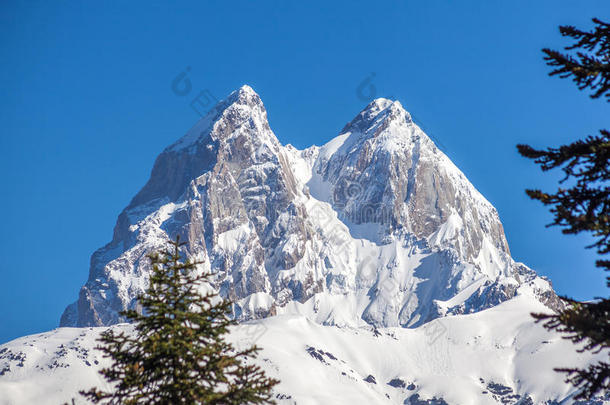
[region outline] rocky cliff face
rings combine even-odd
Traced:
[[[177,235],[187,241],[186,254],[204,263],[199,270],[214,272],[214,287],[235,302],[235,316],[240,319],[258,318],[278,313],[302,313],[321,323],[413,327],[441,316],[479,311],[521,294],[532,294],[551,308],[560,304],[549,283],[524,265],[513,262],[497,212],[411,119],[399,103],[384,99],[375,100],[353,119],[336,138],[320,148],[315,146],[302,151],[280,144],[270,128],[263,102],[251,88],[245,85],[216,106],[182,138],[162,152],[154,164],[150,180],[118,217],[112,241],[92,255],[89,277],[76,302],[68,306],[61,319],[61,326],[99,326],[120,322],[119,310],[136,307],[136,297],[145,289],[150,269],[146,255]]]

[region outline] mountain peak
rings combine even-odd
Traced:
[[[385,123],[386,125],[391,121],[397,120],[402,123],[411,124],[412,120],[411,115],[407,112],[399,101],[394,101],[384,98],[377,98],[371,102],[349,123],[344,127],[341,133],[352,132],[365,132],[372,127]]]
[[[364,111],[368,110],[375,111],[379,112],[385,109],[394,103],[392,100],[384,98],[379,98],[375,99],[371,102],[365,107]]]
[[[237,91],[240,93],[248,94],[253,95],[258,95],[252,88],[252,87],[246,84],[243,84]]]
[[[230,105],[235,103],[242,104],[258,105],[262,105],[262,101],[259,95],[248,85],[244,84],[238,89],[232,92],[221,104],[225,104]]]
[[[165,150],[170,151],[176,151],[190,147],[195,144],[203,137],[208,134],[219,121],[226,120],[243,123],[243,122],[251,119],[265,128],[268,128],[266,109],[259,95],[248,85],[244,84],[238,89],[230,93],[226,98],[219,102],[211,109],[180,139]]]

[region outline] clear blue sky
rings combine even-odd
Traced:
[[[0,9],[1,158],[0,163],[0,209],[3,214],[0,238],[0,342],[56,327],[63,308],[74,300],[87,277],[90,253],[110,240],[116,217],[145,182],[157,154],[191,127],[198,117],[188,104],[195,93],[205,89],[219,99],[246,82],[261,95],[268,110],[270,123],[280,141],[302,147],[329,141],[366,103],[369,87],[359,94],[358,86],[369,77],[376,96],[396,97],[488,199],[498,208],[514,257],[551,278],[558,292],[582,299],[607,294],[603,274],[594,268],[595,253],[583,250],[586,240],[543,227],[551,218],[546,209],[524,196],[525,187],[554,188],[558,175],[542,174],[535,165],[517,155],[515,144],[525,142],[535,146],[558,145],[609,126],[610,104],[591,100],[568,81],[549,77],[539,49],[564,45],[556,29],[560,23],[588,27],[592,16],[610,20],[610,1],[570,1],[391,1],[370,3],[352,0],[343,2],[258,2],[250,1],[170,3],[100,2],[2,2]],[[189,65],[192,95],[180,97],[171,91],[171,80]]]

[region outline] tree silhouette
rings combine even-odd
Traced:
[[[528,196],[549,206],[555,220],[548,226],[560,226],[565,234],[589,233],[595,240],[588,248],[595,248],[600,256],[610,254],[610,132],[601,129],[598,134],[560,147],[537,150],[527,145],[517,145],[520,154],[535,161],[545,171],[560,168],[565,175],[560,184],[571,184],[567,188],[560,187],[553,194],[539,190],[525,190]],[[547,64],[555,68],[549,75],[572,79],[580,90],[590,90],[592,99],[604,97],[610,102],[610,24],[593,18],[594,28],[591,32],[579,30],[571,26],[561,26],[559,30],[563,36],[570,38],[574,41],[564,50],[576,52],[565,54],[551,49],[543,49]],[[599,298],[591,302],[581,302],[562,296],[567,307],[556,314],[531,314],[548,329],[563,333],[565,338],[583,346],[579,350],[597,353],[610,348],[610,301],[606,298]],[[588,399],[603,390],[610,388],[610,364],[606,361],[598,361],[584,369],[572,368],[560,368],[555,370],[567,374],[566,381],[580,388],[576,399]],[[610,271],[610,260],[600,258],[595,265],[606,271]],[[606,284],[610,287],[610,276]]]

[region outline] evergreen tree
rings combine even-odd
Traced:
[[[108,404],[220,404],[224,405],[273,403],[271,389],[278,381],[267,377],[259,367],[244,362],[255,357],[260,349],[254,346],[239,352],[224,339],[229,327],[237,322],[228,317],[232,303],[223,300],[214,292],[201,293],[201,286],[208,280],[209,274],[197,275],[194,270],[198,263],[187,260],[181,262],[179,237],[168,250],[149,255],[153,268],[149,286],[145,294],[138,298],[143,314],[132,310],[121,313],[135,324],[133,333],[115,333],[111,328],[101,335],[99,349],[114,362],[111,366],[100,371],[107,381],[114,384],[114,390],[107,392],[94,388],[80,394],[96,403],[101,402]]]
[[[570,187],[560,188],[553,194],[537,190],[526,190],[527,195],[549,207],[554,219],[550,226],[561,226],[564,234],[590,233],[595,242],[587,248],[595,248],[600,256],[610,254],[610,131],[600,130],[599,135],[591,136],[560,147],[537,150],[527,145],[517,145],[520,154],[535,161],[543,171],[560,168],[564,174],[561,184],[569,183]],[[548,66],[555,67],[550,76],[557,75],[562,78],[572,78],[580,90],[592,90],[591,98],[604,97],[610,102],[610,24],[594,19],[595,28],[590,32],[582,31],[570,26],[560,26],[561,34],[572,39],[573,43],[564,49],[577,52],[566,54],[548,49],[543,49]],[[566,307],[554,315],[531,314],[548,329],[563,333],[565,338],[583,346],[578,351],[599,352],[610,348],[610,299],[599,298],[592,302],[580,302],[563,296]],[[566,374],[566,381],[580,388],[577,399],[588,399],[599,392],[610,388],[610,364],[606,361],[599,361],[584,369],[572,368],[555,369]],[[600,258],[595,265],[606,271],[610,271],[610,260]],[[606,282],[610,287],[610,276]]]

